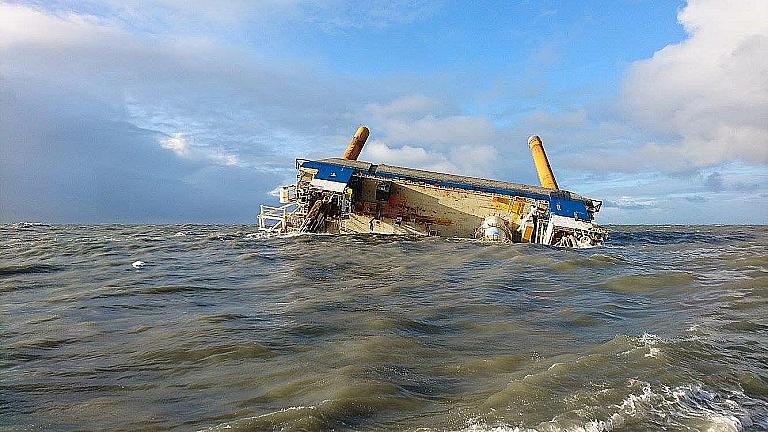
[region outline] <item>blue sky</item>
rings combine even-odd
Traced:
[[[768,215],[768,45],[768,3],[762,0],[628,1],[378,1],[233,0],[214,2],[196,0],[0,2],[0,222],[31,221],[89,223],[254,222],[259,203],[275,201],[270,191],[293,180],[293,158],[338,156],[360,123],[373,131],[361,159],[527,183],[538,182],[525,139],[534,132],[542,137],[561,187],[607,202],[597,220],[602,223],[767,223]]]

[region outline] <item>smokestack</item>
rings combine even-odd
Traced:
[[[528,142],[540,182],[541,186],[548,189],[558,190],[559,189],[544,149],[541,139],[538,136],[534,135],[529,137]]]
[[[341,159],[352,160],[357,160],[369,135],[369,129],[364,126],[360,126],[353,137],[345,151]]]

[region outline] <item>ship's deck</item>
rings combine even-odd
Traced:
[[[580,195],[564,190],[553,190],[537,186],[472,177],[401,167],[379,164],[373,164],[368,162],[335,158],[318,160],[317,162],[350,168],[357,172],[376,177],[407,180],[434,185],[504,195],[520,195],[536,199],[548,200],[553,196],[565,199],[583,201],[588,199]]]

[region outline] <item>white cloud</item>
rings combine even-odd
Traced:
[[[768,24],[768,2],[761,0],[693,0],[679,12],[678,18],[689,36],[680,43],[669,45],[655,53],[652,58],[634,63],[630,68],[623,89],[623,104],[631,120],[643,128],[671,136],[672,145],[649,144],[636,151],[635,158],[646,158],[645,163],[663,162],[673,167],[682,168],[710,166],[727,161],[740,160],[754,164],[768,164]]]
[[[301,65],[283,63],[279,58],[266,61],[253,52],[235,48],[206,37],[189,38],[170,33],[148,34],[119,20],[33,6],[13,5],[0,2],[0,183],[14,186],[2,189],[0,220],[37,219],[55,221],[246,221],[253,217],[254,208],[277,179],[292,175],[292,159],[326,145],[339,129],[357,120],[350,108],[370,86],[359,85],[357,80],[329,77]],[[298,149],[290,148],[298,142],[311,143]],[[134,191],[144,191],[138,196],[125,196]]]
[[[102,39],[111,39],[124,33],[116,28],[109,26],[102,20],[93,16],[70,13],[64,13],[58,16],[31,7],[0,3],[0,49],[6,49],[21,46],[38,45],[56,46],[61,47],[79,45],[88,45],[92,42]]]
[[[425,115],[436,112],[440,108],[440,103],[433,98],[428,97],[422,94],[414,94],[401,97],[387,103],[379,104],[378,103],[370,104],[365,108],[376,118],[386,119],[392,117],[398,117],[418,115]]]
[[[530,130],[541,131],[547,131],[555,129],[583,128],[587,126],[588,121],[586,109],[582,109],[561,113],[554,113],[542,110],[535,110],[523,117],[520,122],[532,128]]]
[[[191,145],[187,137],[180,133],[174,133],[169,136],[159,139],[159,143],[162,148],[173,151],[179,158],[194,160],[210,161],[218,165],[229,166],[239,166],[243,164],[236,155],[227,153],[219,149],[213,149],[203,146],[197,146]]]
[[[390,118],[383,121],[380,126],[387,136],[389,141],[396,143],[427,143],[437,146],[451,146],[474,143],[491,143],[496,135],[495,127],[485,117],[471,116],[459,116],[437,117],[432,115],[428,115],[417,119]]]
[[[651,208],[657,206],[657,201],[651,198],[641,198],[626,196],[622,196],[612,201],[605,201],[605,207],[635,210],[641,210]]]
[[[366,155],[377,161],[387,161],[394,164],[417,165],[422,165],[431,163],[436,159],[444,159],[441,157],[430,153],[422,147],[403,146],[399,148],[394,148],[390,147],[379,140],[375,140],[365,145]]]
[[[6,88],[19,99],[35,99],[44,105],[54,98],[66,99],[67,111],[95,105],[107,106],[114,118],[170,137],[160,138],[165,148],[184,158],[227,166],[244,165],[266,169],[278,160],[289,169],[290,159],[326,146],[336,137],[341,127],[351,127],[363,116],[349,108],[366,93],[369,102],[380,97],[354,78],[326,76],[303,65],[272,59],[268,61],[251,52],[227,46],[207,38],[148,34],[125,28],[117,21],[65,11],[60,13],[33,7],[0,3],[0,90]],[[312,149],[294,149],[295,143],[311,143]],[[171,135],[184,130],[183,137]]]
[[[502,157],[503,149],[499,149],[498,146],[502,146],[509,145],[509,143],[500,143],[496,144],[467,144],[455,147],[452,150],[449,157],[459,168],[458,174],[467,175],[472,175],[484,177],[501,177],[508,180],[520,182],[521,178],[510,177],[510,173],[507,170],[510,162],[504,159],[517,159],[518,155],[523,155],[525,161],[530,164],[532,172],[533,170],[533,165],[529,158],[528,150],[524,143],[520,143],[522,152],[512,152],[513,156],[509,158]]]
[[[399,147],[391,147],[378,140],[374,140],[366,145],[363,157],[378,163],[385,163],[393,165],[420,168],[433,171],[448,172],[456,172],[459,168],[448,160],[444,154],[429,151],[423,147],[417,147],[406,145]]]
[[[211,156],[213,160],[217,161],[226,166],[238,166],[242,164],[239,159],[236,155],[223,153],[216,153]]]
[[[161,138],[159,142],[161,147],[166,149],[171,150],[178,156],[184,158],[189,157],[189,147],[187,139],[183,135],[179,133],[174,133],[172,135],[162,139]]]
[[[15,158],[0,157],[0,174],[35,171],[39,176],[28,183],[71,192],[61,179],[79,175],[86,164],[93,174],[109,177],[116,166],[162,177],[170,196],[178,185],[164,180],[197,177],[216,184],[225,175],[233,182],[247,171],[248,184],[270,189],[277,179],[290,178],[293,157],[325,157],[339,154],[360,121],[371,126],[372,138],[362,158],[376,162],[533,183],[537,182],[525,139],[531,133],[541,134],[561,185],[579,192],[589,192],[625,208],[654,202],[653,211],[673,204],[666,198],[682,190],[711,199],[700,180],[694,188],[673,177],[683,172],[694,173],[707,166],[719,170],[726,161],[746,160],[738,169],[764,170],[752,179],[738,179],[724,171],[717,194],[742,197],[732,192],[753,184],[765,185],[768,110],[765,3],[693,1],[679,13],[688,37],[629,67],[619,102],[626,116],[619,115],[612,101],[572,102],[545,93],[546,79],[539,66],[556,63],[558,50],[544,49],[532,63],[530,80],[513,65],[506,75],[515,78],[514,90],[474,106],[472,91],[482,91],[484,83],[450,71],[416,76],[367,77],[325,71],[258,50],[263,37],[267,40],[297,21],[307,24],[306,31],[380,31],[376,27],[412,22],[428,15],[437,2],[391,3],[380,1],[369,6],[345,0],[315,3],[302,0],[233,1],[215,6],[198,0],[58,1],[29,6],[7,4],[0,2],[0,112],[0,151]],[[262,29],[263,35],[249,34],[248,46],[239,44],[238,24]],[[19,188],[21,204],[25,195],[41,197],[35,206],[50,200],[51,194]],[[623,185],[607,184],[593,175],[611,177],[618,170]],[[47,169],[48,154],[55,154],[59,173]],[[67,165],[58,160],[60,154],[84,157]],[[644,185],[637,177],[647,175],[655,179]],[[124,164],[125,152],[131,152],[133,164]],[[92,186],[88,176],[80,176],[86,188]],[[531,106],[547,108],[530,112]]]
[[[451,173],[463,175],[490,176],[499,175],[503,167],[497,148],[491,145],[459,145],[446,149],[430,147],[429,145],[389,145],[380,140],[374,140],[366,145],[361,159],[381,163],[424,169],[432,171]]]
[[[481,175],[486,176],[502,174],[504,161],[498,158],[500,151],[499,146],[504,147],[508,144],[499,139],[499,130],[484,116],[457,115],[458,109],[446,102],[420,94],[411,94],[394,99],[387,103],[367,104],[366,109],[374,121],[371,126],[376,139],[368,144],[362,157],[368,158],[372,161],[467,175]]]

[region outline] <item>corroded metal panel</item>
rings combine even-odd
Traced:
[[[354,213],[375,220],[390,219],[417,225],[425,232],[432,232],[436,235],[454,237],[474,237],[477,229],[487,216],[498,216],[507,221],[516,222],[533,205],[537,204],[535,200],[513,196],[501,196],[462,190],[443,188],[396,181],[390,182],[390,191],[386,200],[377,200],[376,191],[382,180],[374,177],[361,178],[361,184],[355,198]],[[363,226],[365,232],[376,231]],[[546,201],[541,201],[540,205],[546,206]]]

